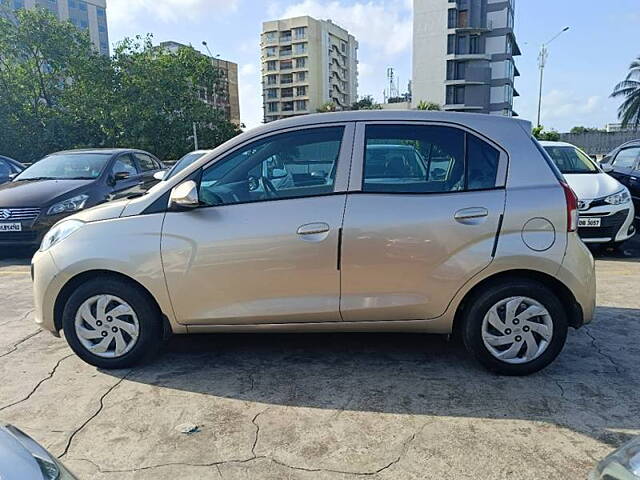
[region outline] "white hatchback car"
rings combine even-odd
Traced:
[[[635,214],[629,190],[617,180],[609,175],[585,153],[577,147],[569,143],[544,141],[541,144],[562,173],[577,196],[579,201],[579,235],[585,243],[597,243],[618,247],[635,234],[634,218]]]

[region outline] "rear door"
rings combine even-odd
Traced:
[[[432,124],[375,122],[358,124],[349,194],[344,218],[341,266],[341,314],[344,321],[405,320],[434,318],[443,314],[452,298],[468,279],[486,267],[492,260],[496,237],[504,210],[507,157],[496,145],[460,128]]]

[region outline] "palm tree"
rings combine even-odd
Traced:
[[[619,108],[618,115],[624,127],[630,126],[634,129],[638,129],[640,125],[640,56],[632,62],[629,68],[629,72],[625,80],[616,85],[611,96],[612,98],[623,97],[624,101]]]

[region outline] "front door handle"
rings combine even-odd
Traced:
[[[474,207],[462,209],[457,211],[454,216],[455,220],[461,221],[468,220],[476,219],[484,217],[487,217],[489,212],[486,208],[482,207]]]
[[[313,223],[307,224],[300,226],[297,230],[297,235],[308,235],[324,233],[328,232],[330,230],[330,226],[326,223],[322,222]]]

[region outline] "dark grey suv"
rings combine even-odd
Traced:
[[[61,219],[77,211],[114,199],[128,196],[145,191],[157,182],[153,175],[164,168],[162,162],[147,152],[131,149],[97,149],[65,151],[52,154],[35,163],[15,177],[11,182],[0,185],[0,245],[37,246],[51,226]]]

